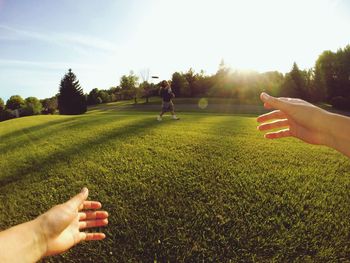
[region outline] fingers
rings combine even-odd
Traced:
[[[88,233],[80,232],[80,240],[82,241],[86,241],[101,240],[105,238],[106,237],[104,233]]]
[[[275,110],[275,111],[270,112],[266,114],[264,114],[258,117],[257,120],[259,123],[269,121],[275,119],[285,119],[287,118],[286,114],[279,110]]]
[[[269,107],[270,107],[287,112],[290,110],[291,106],[291,104],[287,97],[283,99],[273,97],[264,92],[260,95],[261,100]]]
[[[260,131],[264,131],[273,129],[285,127],[289,126],[289,121],[286,119],[282,120],[279,120],[268,123],[261,124],[258,128]]]
[[[81,192],[72,198],[68,201],[65,203],[68,205],[72,208],[74,209],[78,209],[84,202],[87,199],[88,195],[88,189],[85,187],[84,187]]]
[[[273,107],[267,103],[264,103],[264,107],[267,109],[273,109]]]
[[[96,201],[84,201],[79,207],[79,211],[82,210],[87,210],[91,209],[96,210],[94,209],[99,209],[103,206],[102,205],[100,202]]]
[[[263,131],[274,129],[282,128],[284,127],[288,127],[290,124],[284,113],[279,110],[278,110],[259,116],[257,120],[259,122],[265,122],[273,119],[277,119],[278,120],[267,123],[264,123],[259,126],[258,125],[258,130]],[[289,128],[285,129],[274,132],[267,133],[265,134],[265,138],[271,139],[275,139],[280,138],[292,136],[292,135]]]
[[[105,211],[89,211],[85,212],[80,212],[79,215],[79,221],[86,220],[103,219],[107,218],[108,217],[108,213]]]
[[[104,219],[98,219],[94,220],[80,221],[79,224],[79,228],[80,230],[88,228],[101,227],[106,226],[108,223],[108,219],[106,218]]]
[[[289,137],[292,136],[292,135],[289,129],[283,129],[285,130],[281,130],[276,132],[267,133],[265,134],[265,138],[270,139],[276,139],[285,137]]]

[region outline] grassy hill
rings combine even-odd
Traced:
[[[91,108],[87,114],[80,116],[36,116],[12,120],[0,123],[0,225],[1,229],[33,218],[53,205],[66,200],[86,185],[90,190],[91,198],[100,200],[110,215],[110,225],[104,230],[108,237],[104,241],[79,245],[66,254],[45,260],[47,262],[152,262],[197,261],[236,262],[341,261],[350,257],[350,162],[335,151],[321,147],[307,145],[292,139],[268,141],[256,129],[255,118],[244,116],[182,111],[180,121],[173,121],[166,117],[161,123],[155,120],[156,112],[144,111],[129,105],[115,103]]]

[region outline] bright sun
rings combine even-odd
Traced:
[[[202,68],[209,72],[213,72],[217,69],[219,61],[223,58],[227,64],[234,68],[245,69],[252,69],[260,71],[277,70],[284,72],[288,71],[295,60],[303,68],[312,67],[319,54],[326,49],[336,49],[347,44],[349,38],[343,33],[348,31],[346,19],[337,13],[337,1],[327,0],[292,1],[270,0],[263,1],[255,0],[240,1],[220,0],[215,1],[183,0],[174,1],[154,0],[149,9],[139,13],[141,17],[138,29],[131,33],[130,41],[124,45],[126,49],[133,48],[135,65],[143,62],[154,71],[162,73],[166,71],[185,70],[192,67],[198,70]],[[127,52],[119,52],[119,60],[121,54]]]

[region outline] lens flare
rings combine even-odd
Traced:
[[[201,98],[198,103],[198,107],[201,109],[206,109],[208,105],[208,99],[206,98]]]

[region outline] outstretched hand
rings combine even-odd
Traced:
[[[102,233],[90,233],[80,231],[82,230],[95,227],[107,226],[108,222],[108,213],[104,211],[94,211],[101,208],[101,203],[96,201],[86,201],[88,196],[88,189],[84,187],[80,194],[78,194],[65,203],[55,206],[48,211],[37,218],[40,223],[41,232],[46,244],[46,251],[45,256],[47,256],[61,253],[82,241],[95,240],[102,240],[106,236]]]
[[[329,113],[301,99],[285,98],[275,98],[263,92],[260,97],[264,104],[265,108],[270,109],[274,109],[276,110],[260,116],[256,119],[261,125],[257,127],[261,131],[274,130],[265,134],[265,138],[272,139],[287,137],[292,136],[300,139],[308,143],[315,144],[326,144],[330,133],[330,129],[327,117]]]

